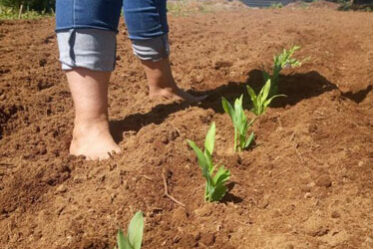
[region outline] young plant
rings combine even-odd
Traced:
[[[118,230],[117,237],[117,248],[114,249],[141,249],[142,240],[143,234],[143,225],[144,227],[143,215],[141,211],[138,211],[132,218],[128,227],[128,231],[126,236],[124,235],[122,230],[120,229]]]
[[[243,100],[243,95],[240,96],[240,98],[235,99],[234,108],[226,98],[222,97],[222,105],[225,112],[230,116],[234,126],[234,151],[241,151],[247,149],[251,145],[254,140],[255,136],[253,131],[249,136],[247,134],[249,129],[252,125],[255,120],[248,121],[247,117],[244,112],[242,104]]]
[[[213,122],[206,136],[204,146],[204,153],[192,140],[187,140],[188,144],[194,151],[197,157],[199,166],[202,170],[202,174],[206,181],[205,192],[205,201],[211,202],[216,201],[220,201],[225,195],[227,191],[226,183],[230,177],[230,171],[226,169],[222,165],[217,171],[217,166],[213,164],[212,155],[214,150],[215,138],[215,133],[216,127],[214,122]]]
[[[270,96],[271,83],[271,79],[269,78],[266,82],[265,84],[260,91],[258,95],[256,95],[255,91],[248,84],[247,87],[247,91],[251,99],[253,106],[251,110],[256,116],[258,116],[264,113],[272,101],[274,99],[278,97],[285,96],[287,95],[281,94]]]
[[[302,65],[302,61],[300,61],[294,58],[292,58],[292,56],[299,48],[300,50],[300,46],[293,46],[292,48],[288,50],[284,49],[282,53],[278,55],[274,56],[274,62],[272,75],[270,75],[266,72],[263,72],[264,80],[264,82],[267,82],[269,78],[270,80],[271,78],[271,85],[269,95],[270,98],[278,93],[278,81],[279,75],[281,70],[288,67],[292,67],[292,68],[301,66]]]

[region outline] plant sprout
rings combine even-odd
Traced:
[[[115,249],[142,249],[141,248],[143,233],[143,228],[144,224],[143,217],[143,213],[139,210],[132,218],[128,227],[128,232],[126,236],[124,235],[122,230],[120,229],[118,230],[117,237],[117,248],[115,246]]]
[[[278,80],[280,72],[283,69],[289,67],[293,68],[298,67],[302,65],[302,62],[294,58],[292,58],[292,56],[295,52],[296,51],[300,49],[300,46],[293,46],[292,48],[288,50],[284,49],[282,53],[278,55],[274,56],[274,60],[273,71],[272,75],[270,75],[266,72],[263,72],[264,80],[264,82],[267,82],[269,78],[270,80],[271,78],[271,85],[269,95],[270,98],[278,93]]]
[[[212,156],[214,149],[215,137],[215,133],[216,127],[214,122],[213,122],[206,136],[204,146],[204,153],[192,140],[187,140],[188,144],[194,151],[197,157],[199,166],[202,170],[202,174],[206,181],[205,192],[205,201],[213,202],[214,201],[220,201],[225,195],[227,191],[226,183],[229,179],[230,175],[230,171],[226,169],[222,166],[216,171],[217,166],[213,164]]]
[[[264,113],[272,101],[274,99],[278,97],[285,96],[287,95],[282,94],[274,95],[270,97],[269,93],[271,88],[271,79],[269,78],[266,82],[262,89],[260,91],[258,95],[257,96],[255,92],[248,84],[247,87],[247,91],[251,99],[253,106],[251,110],[256,116],[258,116]]]
[[[241,151],[247,149],[251,145],[254,140],[255,136],[253,131],[249,136],[247,134],[249,129],[252,125],[255,120],[248,121],[247,117],[244,112],[242,104],[243,100],[243,95],[240,96],[240,98],[235,99],[234,108],[226,98],[222,97],[222,105],[224,110],[230,117],[233,123],[234,127],[234,151]]]

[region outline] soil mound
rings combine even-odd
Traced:
[[[285,9],[206,13],[170,18],[171,59],[176,80],[183,87],[197,94],[210,94],[205,102],[197,106],[148,100],[146,82],[141,66],[132,53],[125,27],[121,26],[118,42],[117,68],[110,83],[110,114],[114,134],[123,152],[106,161],[90,162],[67,155],[74,113],[65,78],[59,66],[53,19],[23,22],[0,22],[0,244],[1,248],[65,249],[86,248],[96,249],[113,248],[118,226],[125,228],[132,215],[139,209],[146,213],[144,248],[215,248],[219,249],[346,248],[372,249],[372,137],[373,133],[372,106],[373,31],[371,13],[340,12],[327,9]],[[256,147],[237,155],[232,152],[233,128],[229,118],[221,108],[221,95],[231,100],[243,93],[247,83],[258,89],[261,83],[261,70],[271,68],[273,55],[295,44],[303,46],[296,58],[311,57],[301,68],[285,70],[280,77],[280,90],[288,98],[279,98],[253,128],[257,136]],[[217,124],[216,159],[232,171],[230,191],[222,203],[206,204],[203,200],[204,181],[194,155],[185,142],[188,137],[201,145],[212,120]],[[186,205],[185,209],[164,196],[164,177],[171,195]]]

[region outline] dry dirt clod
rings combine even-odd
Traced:
[[[185,210],[185,208],[181,207],[179,207],[173,212],[172,216],[174,221],[185,221],[183,220],[187,219],[187,214]]]
[[[168,144],[169,143],[169,139],[166,135],[161,138],[161,142],[164,144]]]
[[[177,235],[173,238],[173,243],[175,244],[179,242],[181,240],[181,236]]]
[[[316,185],[322,187],[330,187],[332,186],[332,182],[330,176],[326,174],[324,174],[322,175],[317,178]]]
[[[214,244],[215,240],[215,234],[211,233],[202,233],[201,235],[200,242],[207,246],[210,246]]]
[[[86,179],[82,176],[77,175],[77,177],[76,175],[73,179],[73,182],[76,184],[81,183]]]
[[[194,210],[194,212],[197,216],[201,217],[208,216],[211,214],[212,214],[212,210],[211,205],[207,204],[204,205],[204,206],[198,209]]]
[[[335,218],[340,218],[341,216],[339,212],[335,211],[333,211],[331,215],[331,217],[337,219]]]
[[[67,191],[67,187],[63,184],[59,186],[58,186],[55,192],[56,193],[65,193]]]
[[[301,185],[301,191],[303,192],[307,192],[305,193],[311,192],[312,188],[311,187],[307,185],[303,185],[302,187]]]
[[[266,198],[267,199],[263,199],[258,203],[257,207],[258,205],[258,208],[262,209],[266,209],[267,208],[269,204],[269,200]]]

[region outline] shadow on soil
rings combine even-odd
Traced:
[[[228,191],[224,197],[220,202],[225,203],[230,203],[228,202],[235,203],[240,203],[244,200],[242,198],[231,193],[232,189],[235,187],[236,183],[235,182],[231,182],[227,185]]]
[[[330,82],[316,71],[311,71],[306,73],[299,73],[287,75],[280,75],[279,80],[279,93],[286,94],[286,98],[278,98],[273,101],[271,107],[276,108],[281,108],[287,106],[292,106],[303,100],[318,96],[326,92],[334,90],[339,90],[336,85]],[[260,90],[263,84],[262,71],[257,69],[249,72],[245,82],[230,82],[215,89],[204,91],[188,91],[194,95],[209,95],[202,103],[196,105],[206,109],[212,109],[218,113],[224,113],[221,104],[221,97],[224,96],[232,102],[237,97],[244,93],[244,108],[250,109],[250,101],[245,88],[246,84],[250,84],[254,88],[257,93]],[[144,126],[152,123],[157,124],[161,123],[171,114],[191,106],[187,103],[173,103],[171,104],[161,104],[154,107],[150,112],[143,114],[138,113],[127,116],[121,120],[113,120],[110,125],[112,134],[116,142],[122,141],[122,133],[129,130],[138,131]],[[367,88],[356,93],[349,92],[347,93],[341,93],[341,95],[354,101],[357,103],[361,102],[372,89],[372,86],[368,86]]]

